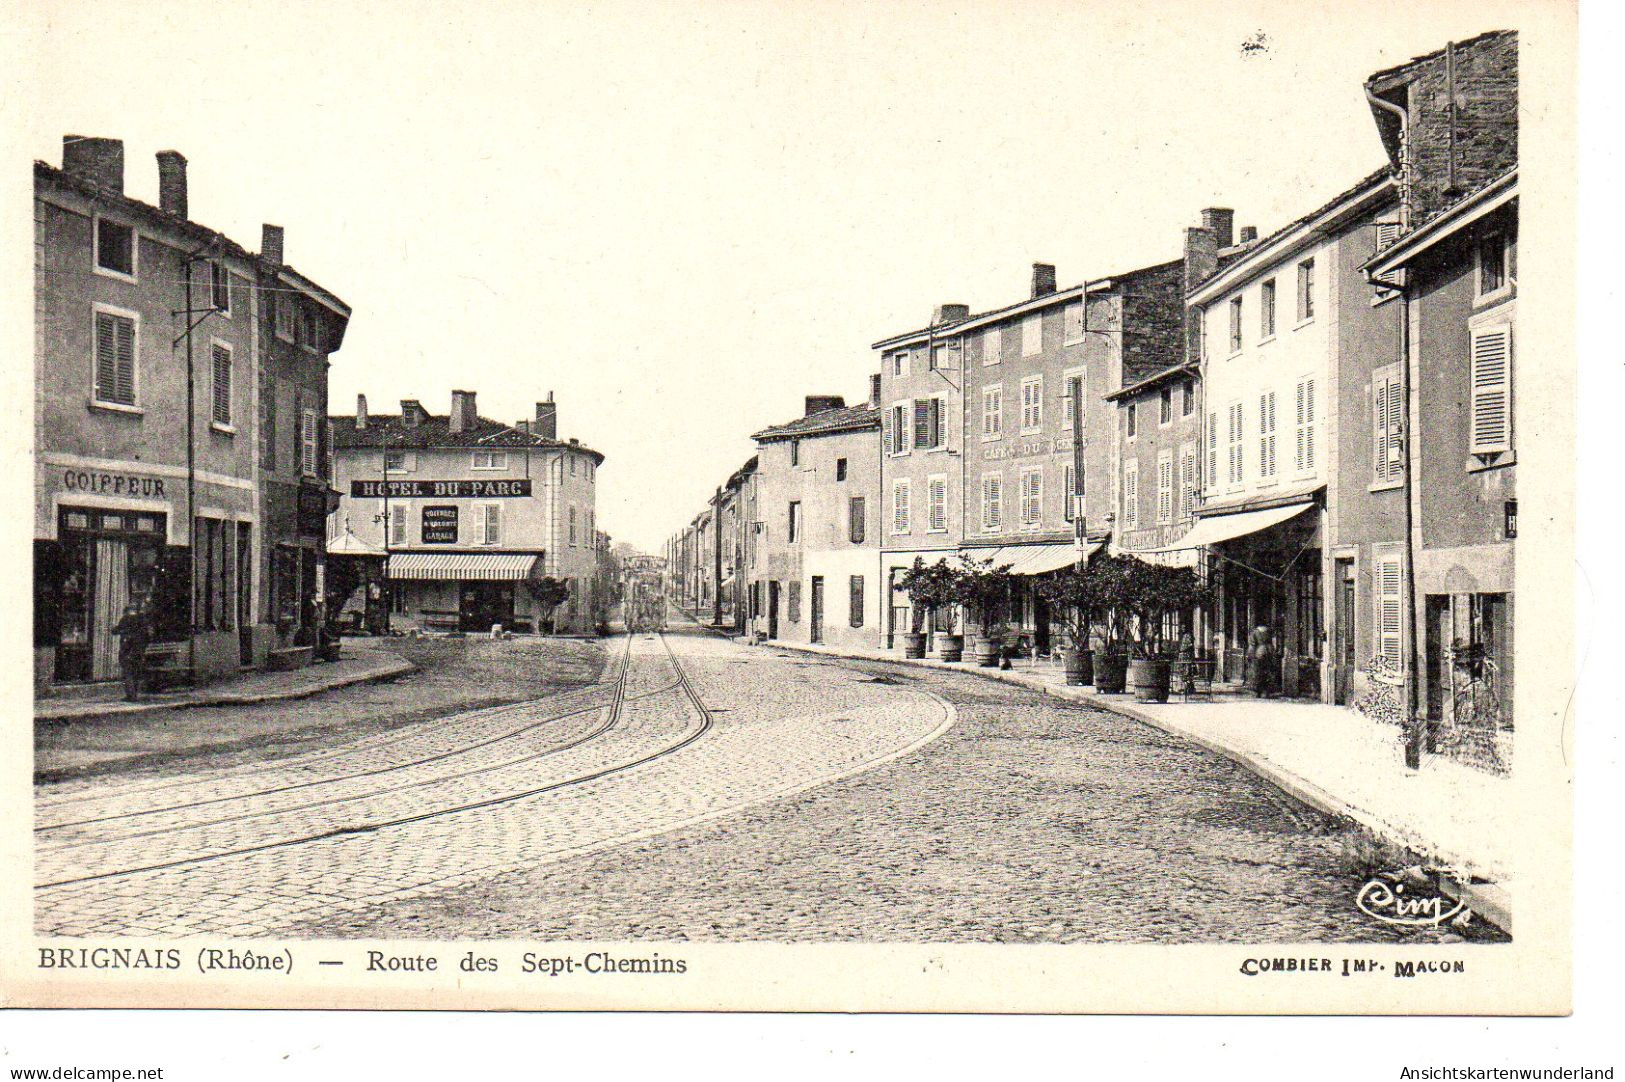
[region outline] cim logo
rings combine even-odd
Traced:
[[[1467,911],[1466,903],[1459,901],[1452,902],[1436,894],[1408,893],[1405,882],[1390,882],[1382,878],[1366,881],[1356,896],[1356,906],[1360,911],[1377,920],[1388,924],[1406,926],[1435,926],[1456,918]]]

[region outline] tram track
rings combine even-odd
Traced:
[[[676,678],[675,682],[631,696],[626,695],[627,676],[631,668],[631,635],[620,674],[612,686],[612,697],[604,723],[570,746],[580,746],[609,732],[619,722],[625,703],[679,691],[696,712],[700,724],[677,741],[624,761],[564,779],[480,799],[369,822],[354,823],[297,836],[137,866],[62,878],[35,885],[37,892],[182,867],[190,867],[262,852],[287,849],[502,806],[582,785],[635,769],[680,751],[706,735],[715,723],[663,632],[656,633]],[[293,811],[301,809],[278,809],[201,824],[189,824],[149,834],[166,834],[208,825]],[[367,799],[382,792],[397,792],[402,786],[313,803],[302,807],[329,806]],[[497,767],[486,767],[416,783],[412,787],[451,780],[472,774],[489,772]],[[139,834],[85,841],[84,845],[110,844],[147,835]],[[559,748],[513,761],[507,766],[520,765],[567,749]],[[74,847],[63,845],[50,851]],[[186,810],[184,805],[169,810]]]

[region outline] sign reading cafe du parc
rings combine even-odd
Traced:
[[[531,493],[531,479],[508,480],[378,480],[352,481],[350,495],[354,498],[480,498],[529,497]]]

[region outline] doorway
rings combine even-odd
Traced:
[[[1357,666],[1355,619],[1356,580],[1355,561],[1351,558],[1337,558],[1334,569],[1336,588],[1334,596],[1334,613],[1332,655],[1330,659],[1332,666],[1333,699],[1334,705],[1348,705],[1352,676]]]
[[[820,576],[812,576],[811,581],[810,642],[822,644],[823,640],[824,602],[825,593],[824,586],[824,578]]]
[[[779,636],[780,583],[776,580],[770,580],[768,584],[768,639],[777,640]]]
[[[499,624],[506,629],[512,627],[514,615],[514,590],[512,582],[464,581],[460,585],[459,628],[465,632],[489,631],[492,626]]]

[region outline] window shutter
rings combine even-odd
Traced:
[[[933,478],[928,483],[928,525],[931,530],[945,530],[947,526],[946,495],[946,480],[942,478]]]
[[[1124,516],[1127,529],[1135,529],[1138,525],[1138,470],[1136,461],[1131,460],[1125,464],[1124,485]]]
[[[484,506],[484,535],[485,543],[494,545],[501,543],[501,505],[492,503]]]
[[[95,395],[98,400],[116,401],[117,376],[118,372],[116,318],[106,313],[98,313],[96,317],[96,362]]]
[[[1316,393],[1316,381],[1312,378],[1305,381],[1305,433],[1304,437],[1305,449],[1305,470],[1313,470],[1315,466]]]
[[[1473,331],[1472,339],[1471,378],[1470,452],[1474,454],[1505,452],[1511,450],[1511,346],[1509,325]]]
[[[858,496],[849,498],[849,533],[850,541],[855,544],[860,544],[865,541],[866,533],[866,501],[864,497]]]
[[[849,612],[849,625],[854,628],[861,628],[864,624],[864,575],[852,575],[850,579]]]
[[[301,472],[308,476],[317,476],[317,443],[318,437],[315,410],[305,409],[301,413]]]
[[[927,399],[914,400],[913,409],[913,446],[920,448],[927,448],[933,445],[930,436],[930,423],[931,400]]]
[[[1402,664],[1402,645],[1403,577],[1400,557],[1396,554],[1378,556],[1375,569],[1377,602],[1375,616],[1378,653],[1397,669]]]
[[[893,420],[891,411],[885,411],[882,416],[883,426],[883,453],[890,454],[893,450]]]
[[[1406,419],[1406,403],[1401,382],[1397,373],[1389,378],[1387,389],[1388,415],[1388,468],[1390,477],[1400,477],[1406,468],[1404,434]]]
[[[1217,448],[1218,432],[1216,411],[1208,413],[1208,437],[1207,444],[1208,454],[1207,485],[1211,488],[1217,488]]]
[[[229,425],[231,421],[231,354],[229,350],[219,345],[212,345],[212,383],[213,417],[214,422],[224,425]]]
[[[1373,423],[1374,479],[1379,482],[1389,480],[1390,437],[1388,429],[1389,419],[1388,391],[1390,386],[1385,375],[1375,374],[1373,380]],[[1378,248],[1382,247],[1379,225]]]
[[[393,504],[390,509],[390,545],[402,545],[406,542],[407,514],[408,508],[401,504]]]

